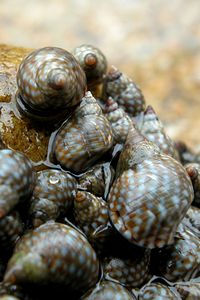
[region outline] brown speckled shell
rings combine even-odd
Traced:
[[[177,228],[193,200],[193,189],[190,179],[182,165],[169,156],[160,153],[156,145],[148,141],[133,128],[130,131],[124,148],[120,156],[117,167],[117,175],[118,177],[112,186],[108,199],[110,216],[114,225],[119,232],[130,241],[144,247],[152,248],[157,247],[162,247],[165,245],[173,243],[173,239]]]
[[[76,195],[77,187],[77,183],[76,179],[69,174],[63,172],[58,170],[51,169],[38,172],[36,178],[36,183],[30,203],[29,214],[31,218],[31,222],[35,228],[49,220],[55,220],[62,214],[66,213],[72,205],[74,199]]]
[[[91,45],[84,44],[82,45],[77,47],[73,50],[73,54],[85,72],[87,79],[87,81],[88,85],[92,85],[97,83],[101,83],[103,81],[103,77],[105,74],[107,70],[107,61],[105,56],[101,51],[100,49]]]
[[[191,179],[193,185],[194,193],[194,198],[193,205],[194,205],[200,208],[200,163],[189,163],[185,165],[186,170]]]
[[[99,263],[95,253],[85,237],[76,230],[69,226],[58,223],[51,222],[42,225],[22,237],[16,247],[14,253],[8,263],[8,266],[3,281],[18,284],[22,284],[31,283],[37,285],[51,284],[52,283],[67,286],[74,291],[75,290],[86,290],[93,286],[98,281]]]
[[[86,77],[81,67],[72,54],[63,49],[55,47],[46,47],[34,51],[27,56],[20,64],[17,75],[17,82],[19,93],[26,105],[39,111],[52,110],[74,106],[79,103],[85,92],[86,88]]]
[[[108,259],[108,260],[105,265],[104,270],[104,275],[107,280],[112,280],[121,284],[125,286],[128,286],[133,288],[136,287],[140,287],[148,280],[150,275],[149,271],[150,265],[150,252],[147,248],[146,250],[142,250],[138,253],[133,252],[130,258],[117,258],[119,257]]]
[[[76,173],[85,171],[89,167],[99,158],[107,151],[112,147],[113,143],[113,136],[111,127],[108,120],[103,115],[101,109],[94,98],[89,91],[82,100],[81,104],[76,110],[74,114],[60,129],[55,138],[54,145],[55,156],[57,160],[63,168],[71,170]]]
[[[1,168],[0,169],[0,218],[6,215],[12,209],[21,201],[27,198],[32,192],[34,186],[35,180],[35,175],[31,161],[22,153],[12,150],[8,149],[0,150],[0,164]]]
[[[104,83],[103,94],[104,100],[111,96],[119,105],[121,107],[132,117],[137,115],[144,111],[145,107],[145,100],[143,95],[139,87],[129,78],[124,74],[120,72],[115,68],[113,66],[105,78]]]
[[[179,160],[179,156],[177,151],[172,140],[171,139],[166,133],[164,127],[162,123],[151,106],[148,106],[144,113],[143,118],[141,116],[142,122],[142,123],[140,127],[139,128],[140,132],[150,141],[155,143],[161,150],[164,153],[171,156],[176,159]]]

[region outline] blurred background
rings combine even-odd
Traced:
[[[101,49],[107,57],[110,65],[114,65],[134,79],[143,91],[147,104],[151,104],[161,119],[166,125],[167,131],[172,138],[184,140],[190,147],[200,150],[200,28],[200,0],[177,0],[173,1],[163,0],[82,0],[0,0],[0,43],[35,48],[46,46],[58,46],[70,50],[83,43],[93,44]]]

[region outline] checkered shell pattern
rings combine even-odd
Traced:
[[[54,109],[70,107],[79,103],[86,90],[86,78],[84,72],[74,56],[67,51],[56,47],[45,47],[32,52],[21,62],[17,74],[17,82],[19,93],[25,103],[32,108],[41,111],[48,109]]]
[[[193,205],[194,205],[200,208],[200,164],[198,163],[189,163],[185,165],[186,170],[191,179],[193,185],[194,191],[194,200]]]
[[[150,284],[145,286],[139,293],[139,295],[138,300],[180,300],[180,296],[173,292],[173,290],[166,286],[162,284],[158,283],[152,283]]]
[[[101,113],[96,114],[96,110],[93,113],[91,104],[89,104],[90,109],[91,107],[90,114],[86,105],[82,107],[79,107],[77,112],[62,126],[58,132],[54,142],[55,144],[54,150],[56,159],[62,167],[66,169],[71,170],[76,173],[82,172],[92,165],[93,163],[112,147],[113,143],[113,138],[112,129],[109,122],[103,114]],[[86,110],[88,114],[84,114],[85,110]],[[92,97],[89,94],[88,97]],[[96,102],[95,106],[98,104]]]
[[[12,150],[8,149],[0,150],[0,164],[1,168],[0,169],[0,218],[4,216],[20,201],[28,197],[31,193],[33,189],[35,181],[35,175],[31,161],[22,153]]]
[[[171,139],[166,133],[164,127],[162,123],[151,106],[148,106],[146,110],[142,119],[142,123],[139,129],[142,134],[150,141],[155,143],[161,150],[164,153],[171,156],[176,159],[179,160],[179,156],[177,151],[172,140]]]
[[[173,238],[175,234],[177,227],[184,216],[193,199],[193,190],[191,182],[184,169],[176,160],[168,156],[160,155],[160,157],[144,159],[142,162],[136,165],[131,169],[125,170],[114,183],[111,189],[108,200],[110,216],[113,223],[116,228],[125,238],[138,245],[149,248],[162,247],[173,242]]]
[[[176,284],[175,283],[175,287],[180,295],[181,295],[182,299],[192,300],[196,300],[200,299],[200,283],[196,282],[197,283],[193,282],[189,281],[190,282],[183,282]]]
[[[7,282],[24,283],[29,283],[33,282],[38,285],[47,284],[61,284],[73,290],[86,290],[93,286],[98,281],[99,267],[99,263],[95,252],[88,242],[85,237],[72,227],[58,223],[51,222],[42,225],[26,234],[21,238],[16,247],[13,255],[9,261],[4,280]]]
[[[49,220],[55,220],[62,214],[66,213],[72,205],[74,199],[76,195],[77,187],[77,183],[76,179],[69,174],[63,172],[59,170],[48,169],[43,171],[37,172],[36,177],[36,183],[30,203],[31,203],[30,207],[29,214],[32,218],[32,224],[36,227]]]
[[[133,126],[133,122],[132,120],[129,116],[123,109],[119,107],[117,102],[116,102],[110,97],[106,102],[106,106],[104,112],[104,113],[106,117],[109,121],[111,125],[115,142],[118,143],[125,143],[129,130],[130,126]]]
[[[98,198],[92,194],[88,192],[82,191],[78,191],[77,195],[74,202],[74,215],[77,225],[81,228],[88,238],[91,243],[95,245],[96,243],[100,244],[104,242],[107,236],[107,231],[106,231],[109,221],[108,206],[106,202],[102,198]]]
[[[1,219],[0,220],[0,246],[1,244],[0,250],[0,254],[1,252],[3,253],[4,252],[11,247],[11,249],[14,245],[14,244],[21,234],[22,234],[23,230],[23,226],[22,221],[18,212],[17,211],[13,211]]]
[[[145,100],[141,90],[140,89],[133,81],[124,74],[119,72],[116,68],[112,68],[105,78],[103,92],[104,90],[104,95],[105,99],[111,96],[119,105],[121,107],[132,117],[137,115],[143,111],[145,110]]]
[[[105,56],[100,49],[91,45],[84,44],[75,48],[72,53],[80,64],[83,69],[85,72],[87,79],[87,83],[90,85],[96,83],[100,83],[103,81],[103,77],[105,74],[107,70],[107,61]]]
[[[136,298],[124,287],[119,284],[112,282],[104,281],[97,285],[97,286],[90,294],[80,299],[83,300],[127,300],[136,300]]]
[[[135,287],[139,287],[145,283],[148,279],[150,275],[149,269],[150,267],[150,252],[147,248],[144,252],[143,254],[142,250],[139,255],[134,255],[134,252],[131,258],[124,258],[126,259],[118,258],[111,258],[106,264],[104,268],[104,274],[106,279],[109,280],[117,282],[125,286],[128,286],[133,288]]]
[[[161,275],[168,280],[173,282],[182,281],[187,281],[191,279],[199,276],[200,268],[200,249],[199,238],[192,233],[189,228],[185,227],[184,225],[180,224],[177,231],[176,236],[175,234],[174,244],[166,249],[164,248],[160,250],[160,254],[158,260],[158,264]]]

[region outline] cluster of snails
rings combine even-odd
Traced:
[[[200,299],[200,165],[199,156],[194,154],[182,143],[174,143],[167,135],[162,123],[151,106],[146,106],[144,97],[139,87],[127,76],[114,67],[108,71],[108,64],[105,56],[99,49],[90,45],[82,45],[70,53],[64,49],[48,47],[37,50],[28,55],[20,64],[17,74],[17,82],[16,105],[22,115],[34,122],[40,122],[53,128],[47,162],[43,170],[36,171],[31,161],[22,153],[9,149],[1,142],[0,150],[0,300],[16,300],[53,299],[57,298],[83,300],[180,299]]]

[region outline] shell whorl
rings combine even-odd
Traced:
[[[187,210],[192,203],[194,194],[192,185],[190,179],[182,165],[170,156],[165,155],[160,152],[156,145],[148,141],[142,136],[136,130],[132,129],[129,134],[123,151],[120,156],[117,167],[117,179],[112,186],[110,192],[108,199],[111,219],[114,225],[121,234],[130,241],[141,246],[150,248],[161,247],[173,243],[174,235],[179,224],[185,215]]]
[[[141,90],[140,89],[135,83],[134,81],[133,81],[127,76],[114,67],[113,66],[105,77],[104,81],[103,94],[104,100],[108,98],[107,97],[111,96],[117,103],[118,101],[119,106],[123,108],[129,115],[133,117],[141,113],[145,108],[145,100]]]
[[[87,92],[80,105],[75,111],[71,118],[60,128],[54,141],[54,145],[55,156],[58,162],[66,169],[71,170],[76,173],[84,172],[89,167],[108,150],[113,146],[113,136],[112,129],[109,122],[103,114],[95,99],[90,92]]]
[[[29,54],[22,62],[19,67],[17,75],[17,84],[19,93],[22,99],[28,107],[41,111],[51,109],[56,109],[70,107],[74,106],[79,103],[85,92],[86,88],[86,77],[81,67],[72,54],[63,49],[55,47],[46,47],[37,50]]]
[[[88,85],[92,85],[97,83],[101,83],[105,74],[107,70],[107,61],[105,56],[101,51],[101,50],[91,45],[88,45],[84,44],[76,48],[72,51],[75,57],[79,62],[81,66],[85,72],[87,79],[87,81]]]

